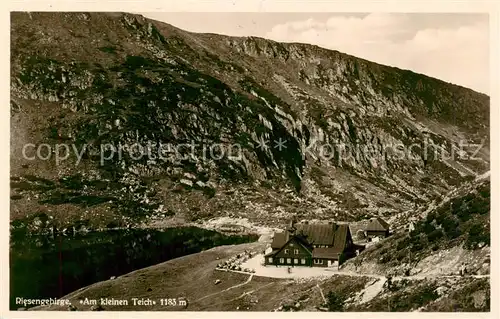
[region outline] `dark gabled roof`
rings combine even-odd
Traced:
[[[275,232],[274,235],[273,240],[271,244],[272,249],[279,249],[288,241],[287,238],[287,234],[284,232]]]
[[[335,224],[296,224],[295,226],[296,230],[295,233],[304,235],[310,244],[319,245],[332,245],[334,238],[335,228]]]
[[[277,233],[280,234],[284,234],[283,238],[288,239],[281,247],[277,248],[271,248],[274,250],[265,257],[270,257],[276,254],[282,250],[283,248],[287,246],[289,242],[294,241],[296,242],[308,251],[309,254],[313,254],[312,253],[313,248],[311,246],[307,241],[302,235],[288,235],[287,237],[286,233]],[[277,240],[281,240],[281,236],[280,238]]]
[[[370,222],[367,227],[366,230],[369,231],[385,231],[389,230],[389,224],[382,219],[378,217],[370,220]]]
[[[269,257],[273,257],[276,253],[280,251],[279,249],[273,249],[272,251],[267,254],[264,255],[265,258]]]
[[[349,226],[345,224],[338,225],[334,224],[295,224],[295,233],[292,235],[288,230],[284,232],[275,232],[271,246],[274,254],[283,248],[290,240],[295,239],[302,245],[310,251],[314,251],[317,249],[321,249],[316,251],[317,254],[337,254],[343,251],[346,245],[347,239],[350,234]],[[313,248],[312,245],[333,245],[333,247],[327,248]],[[317,257],[320,258],[331,258],[329,257]]]
[[[332,248],[314,248],[312,255],[313,258],[338,258],[338,257],[341,252],[341,249],[340,251],[334,247]]]
[[[349,231],[349,229],[348,225],[339,225],[335,233],[333,248],[340,252],[344,250],[346,243]]]
[[[313,248],[313,247],[308,241],[306,237],[305,237],[301,234],[297,234],[292,237],[301,245],[310,253],[312,252]]]

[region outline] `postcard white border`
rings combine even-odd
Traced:
[[[1,191],[1,223],[3,229],[0,233],[0,254],[2,262],[0,268],[0,318],[43,318],[90,317],[103,318],[107,317],[136,318],[142,317],[153,318],[216,318],[248,318],[266,316],[277,318],[303,318],[304,313],[214,312],[49,312],[9,311],[8,301],[9,291],[9,205],[10,199],[9,192],[10,160],[9,156],[10,116],[10,11],[98,11],[143,12],[163,11],[180,12],[354,12],[431,12],[490,13],[490,83],[491,171],[491,185],[493,194],[499,187],[495,172],[497,169],[499,132],[495,124],[500,121],[499,94],[499,42],[500,36],[499,27],[499,5],[492,1],[447,1],[443,0],[427,1],[405,1],[401,0],[379,1],[363,1],[359,0],[341,1],[301,1],[239,0],[229,1],[225,0],[173,1],[114,1],[110,0],[78,1],[49,1],[32,0],[1,2],[1,41],[3,42],[1,60],[1,71],[2,105],[0,119],[0,138],[5,151],[0,151]],[[499,239],[498,197],[492,195],[491,212],[491,313],[375,313],[371,312],[355,313],[313,313],[315,317],[334,318],[399,318],[403,315],[407,318],[499,318],[499,304],[493,300],[500,300],[498,279],[499,265],[498,259]]]

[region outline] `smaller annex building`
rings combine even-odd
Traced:
[[[356,253],[364,249],[364,246],[354,245],[348,224],[337,224],[333,223],[323,224],[295,223],[292,221],[284,232],[275,232],[271,246],[271,251],[264,255],[264,265],[289,266],[326,267],[339,266],[346,260],[356,255]]]
[[[377,218],[371,218],[365,230],[365,236],[370,240],[374,238],[375,237],[385,238],[389,236],[390,232],[390,228],[389,224],[379,217],[375,217]]]

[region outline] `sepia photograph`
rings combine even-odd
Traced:
[[[8,291],[10,311],[80,311],[359,312],[491,312],[490,161],[490,15],[486,12],[339,12],[306,12],[10,11],[10,205]]]

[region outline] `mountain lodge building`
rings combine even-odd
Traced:
[[[370,240],[375,237],[378,237],[385,238],[389,236],[389,232],[390,228],[389,224],[382,219],[378,217],[371,219],[365,230],[365,233],[366,237]]]
[[[296,224],[292,221],[284,232],[275,232],[271,246],[272,251],[268,252],[264,257],[264,265],[289,266],[329,267],[341,265],[346,260],[356,255],[356,250],[360,251],[365,247],[356,245],[353,242],[348,224],[318,224],[298,223]]]

